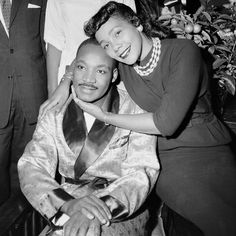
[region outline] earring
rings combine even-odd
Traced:
[[[140,24],[137,28],[138,31],[141,32],[143,31],[143,26]]]

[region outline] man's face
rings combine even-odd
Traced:
[[[105,52],[100,45],[87,44],[81,47],[79,51],[76,60],[74,72],[73,84],[77,95],[80,99],[84,101],[93,103],[102,104],[106,96],[105,96],[109,90],[111,82],[117,78],[114,76],[113,65],[113,61]]]

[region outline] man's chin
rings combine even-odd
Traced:
[[[78,98],[84,102],[91,103],[95,102],[97,99],[95,99],[91,98],[91,95],[90,97],[84,96],[85,97],[78,96]]]

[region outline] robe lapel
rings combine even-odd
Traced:
[[[101,121],[97,120],[96,119],[86,139],[83,147],[75,163],[74,169],[75,173],[75,178],[77,181],[80,177],[93,162],[99,157],[106,147],[107,146],[115,131],[115,127],[111,125],[108,125]],[[116,87],[113,87],[111,92],[110,103],[108,109],[109,112],[118,113],[119,107],[119,95],[117,90]]]
[[[3,42],[7,45],[9,45],[9,39],[7,34],[1,21],[0,22],[0,35],[1,45]]]
[[[76,103],[75,103],[73,99],[70,104],[68,106],[65,112],[63,120],[63,131],[65,139],[68,145],[72,151],[76,155],[78,156],[81,151],[82,147],[83,147],[87,132],[86,126],[84,118],[83,112]]]
[[[18,11],[20,5],[22,1],[23,0],[12,0],[12,6],[11,10],[10,23],[9,27],[11,27],[12,24],[15,18]]]

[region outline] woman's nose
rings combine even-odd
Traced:
[[[112,45],[114,51],[117,52],[118,52],[121,46],[121,44],[116,42],[115,41]]]

